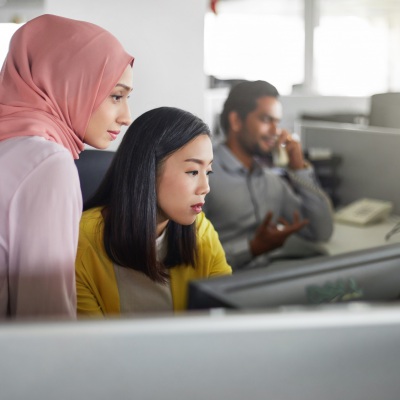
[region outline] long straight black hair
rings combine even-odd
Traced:
[[[104,244],[107,255],[116,264],[143,272],[155,282],[165,282],[167,276],[166,269],[182,263],[195,267],[196,245],[196,236],[195,223],[185,227],[170,220],[167,226],[167,239],[168,247],[165,259],[161,262],[156,261],[157,193],[156,195],[157,176],[164,160],[170,155],[198,136],[204,134],[210,136],[210,130],[202,120],[187,111],[170,107],[161,107],[146,112],[136,119],[128,129],[98,190],[84,205],[84,210],[99,206],[103,207],[104,227]]]

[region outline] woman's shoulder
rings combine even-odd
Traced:
[[[202,238],[206,237],[210,235],[210,233],[215,231],[213,226],[211,222],[206,216],[204,212],[202,212],[197,216],[196,221],[196,229],[198,238]]]
[[[11,138],[3,141],[0,152],[4,151],[5,153],[10,154],[17,155],[25,161],[30,161],[39,163],[51,156],[56,155],[60,157],[68,156],[71,162],[73,162],[73,158],[70,152],[66,148],[61,145],[37,136],[18,136],[20,137]]]
[[[96,208],[91,208],[83,212],[82,215],[80,225],[81,225],[81,229],[88,230],[92,230],[96,226],[103,223],[102,211],[102,207],[94,207]]]
[[[96,208],[92,208],[83,212],[80,223],[80,245],[84,241],[90,241],[90,242],[94,241],[102,235],[103,221],[102,212],[101,214],[102,208],[97,206]]]
[[[196,224],[197,226],[197,267],[199,267],[198,271],[203,271],[200,273],[206,274],[203,276],[214,276],[230,274],[231,273],[231,269],[226,260],[225,253],[219,239],[218,233],[214,228],[211,222],[209,221],[204,213],[200,213],[197,218]]]
[[[19,137],[4,140],[0,142],[0,182],[4,185],[0,185],[0,190],[4,198],[4,202],[17,204],[20,197],[30,196],[35,192],[36,206],[42,201],[43,208],[58,210],[64,206],[68,207],[74,207],[74,217],[81,214],[82,204],[82,197],[78,173],[71,154],[61,146],[41,138],[33,137]],[[58,216],[62,218],[62,213]],[[63,217],[67,220],[67,216]]]
[[[22,178],[26,175],[32,174],[35,171],[44,171],[48,174],[68,173],[77,176],[77,173],[73,158],[70,152],[60,145],[38,137],[18,137],[2,141],[0,147],[0,166],[9,166],[8,170],[12,170],[14,174]]]

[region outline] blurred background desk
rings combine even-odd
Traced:
[[[391,215],[387,220],[375,224],[364,226],[357,226],[335,222],[333,235],[328,242],[320,242],[316,243],[305,240],[295,235],[288,238],[283,247],[275,251],[272,255],[268,270],[274,272],[276,268],[281,269],[283,265],[293,266],[297,265],[300,261],[310,257],[321,256],[331,256],[353,252],[353,251],[364,250],[393,243],[400,243],[400,232],[393,235],[387,242],[385,237],[396,225],[400,220],[400,216],[395,215]]]
[[[322,249],[326,250],[327,254],[332,255],[370,248],[396,242],[400,242],[400,232],[393,235],[387,242],[385,238],[386,234],[391,231],[398,222],[400,222],[400,216],[390,216],[388,219],[380,223],[361,227],[339,223],[335,223],[335,227],[333,235],[330,241],[319,245]]]

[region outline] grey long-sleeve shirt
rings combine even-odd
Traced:
[[[315,178],[312,167],[295,171],[288,171],[291,185],[270,169],[256,163],[251,172],[242,165],[224,144],[220,144],[214,149],[213,174],[210,178],[210,192],[207,196],[204,211],[213,224],[218,233],[229,263],[233,269],[243,268],[255,264],[249,246],[249,242],[253,237],[256,229],[261,223],[269,211],[273,211],[273,223],[280,217],[292,222],[293,211],[298,211],[301,217],[311,222],[297,233],[305,239],[316,241],[327,241],[333,233],[333,214],[330,200],[320,187]],[[263,258],[262,255],[256,258]]]

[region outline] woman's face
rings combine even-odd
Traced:
[[[158,221],[158,227],[164,228],[170,219],[182,225],[190,225],[195,221],[196,217],[202,210],[205,200],[205,198],[209,191],[209,176],[212,171],[211,167],[213,156],[212,145],[209,136],[204,134],[198,136],[164,160],[163,165],[161,166],[157,182]],[[158,229],[158,233],[163,230]]]
[[[128,65],[121,77],[107,98],[103,101],[99,107],[92,115],[89,121],[85,135],[84,142],[93,147],[100,149],[106,149],[109,145],[111,141],[115,140],[120,131],[122,126],[131,124],[131,117],[128,102],[129,95],[132,89],[132,83],[133,79],[132,72],[132,67]]]

